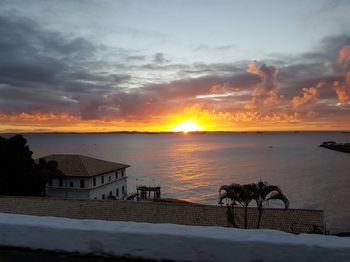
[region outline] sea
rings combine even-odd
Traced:
[[[215,133],[185,134],[112,133],[94,134],[24,134],[35,159],[49,154],[80,154],[111,161],[129,164],[127,171],[129,193],[135,191],[137,185],[160,186],[162,197],[175,198],[212,205],[218,205],[218,191],[221,185],[227,185],[233,183],[251,183],[260,181],[266,181],[271,184],[279,186],[290,201],[290,208],[315,209],[321,209],[325,211],[326,223],[327,230],[333,233],[340,232],[350,232],[350,154],[330,150],[318,146],[325,141],[350,142],[350,133],[344,132],[267,132],[229,133],[219,132]],[[268,207],[278,207],[282,206],[279,201],[268,203]]]

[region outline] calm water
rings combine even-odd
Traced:
[[[350,133],[331,132],[327,133],[265,133],[261,134],[251,133],[204,134],[190,135],[168,134],[151,135],[147,134],[40,134],[25,135],[36,158],[47,154],[60,153],[83,154],[102,159],[130,164],[131,166],[127,172],[129,179],[129,192],[134,191],[136,184],[161,185],[163,197],[174,197],[203,203],[216,204],[220,185],[234,183],[247,183],[256,182],[260,179],[280,186],[289,199],[293,208],[303,208],[324,209],[326,214],[327,226],[332,232],[341,231],[350,231],[350,154],[337,152],[318,147],[323,141],[332,140],[340,142],[350,142]],[[278,205],[273,202],[270,206]]]

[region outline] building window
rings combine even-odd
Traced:
[[[125,193],[125,189],[123,185],[122,187],[122,195],[126,194]]]
[[[86,180],[82,179],[80,181],[80,188],[84,188],[85,186],[85,181]]]
[[[71,181],[69,185],[71,186],[69,187],[73,187],[74,185],[75,184]]]
[[[104,184],[104,176],[101,176],[101,184]]]
[[[97,200],[97,197],[94,197],[94,200]]]
[[[102,194],[102,200],[106,199],[105,198],[105,194]]]
[[[48,185],[51,186],[52,186],[52,181],[51,177],[48,181]]]
[[[123,168],[122,172],[122,176],[123,178],[125,174],[125,170]]]
[[[93,181],[93,185],[95,188],[96,184],[96,178],[94,176]]]
[[[63,179],[59,179],[59,187],[63,187]]]
[[[109,182],[111,182],[111,176],[109,176]]]
[[[117,187],[116,192],[116,197],[119,197],[119,189]]]
[[[118,171],[116,171],[115,174],[115,179],[118,179]]]
[[[111,195],[113,194],[111,190],[109,193],[109,196],[113,196]]]

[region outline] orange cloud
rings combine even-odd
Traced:
[[[239,91],[239,88],[233,88],[229,83],[225,83],[222,85],[215,85],[210,88],[210,92],[216,94],[221,94],[228,93],[234,91]]]
[[[81,118],[74,116],[66,114],[43,113],[30,114],[26,113],[22,112],[24,113],[16,114],[11,114],[7,115],[7,114],[0,113],[0,121],[4,121],[15,122],[19,121],[28,123],[31,122],[73,122]]]
[[[249,110],[256,109],[258,105],[258,99],[256,97],[252,97],[252,99],[245,104],[244,107],[245,109]]]
[[[344,84],[342,84],[338,81],[333,82],[333,87],[335,90],[338,97],[339,102],[343,105],[347,104],[349,101],[350,78],[350,72],[346,72],[345,75],[345,79]],[[350,45],[346,45],[340,49],[338,55],[338,60],[337,58],[338,63],[343,64],[349,61],[350,61]]]
[[[341,85],[337,80],[335,83],[334,81],[333,87],[335,90],[338,97],[339,103],[340,103],[344,105],[348,103],[349,101],[349,97],[347,93],[346,87],[343,85]]]
[[[38,132],[36,131],[45,132],[100,132],[123,131],[132,131],[136,130],[141,131],[166,131],[167,129],[164,119],[151,116],[147,120],[135,122],[127,121],[123,119],[113,120],[85,120],[78,116],[74,116],[66,114],[43,113],[31,114],[26,113],[14,114],[8,114],[0,113],[0,132]]]
[[[267,98],[263,101],[264,105],[270,106],[278,103],[278,102],[280,98],[280,97],[277,93],[276,91],[270,91],[268,94]]]
[[[245,104],[244,108],[249,110],[257,108],[262,105],[269,106],[275,104],[279,101],[280,97],[277,92],[278,86],[278,82],[277,84],[276,78],[278,71],[276,67],[272,66],[267,66],[264,64],[260,66],[258,65],[257,61],[252,61],[247,68],[247,72],[254,74],[260,77],[261,82],[257,84],[251,95],[252,95],[252,99]]]
[[[350,61],[350,45],[345,45],[347,46],[342,47],[339,52],[337,60],[340,64],[344,63],[348,61]]]
[[[205,109],[198,105],[189,107],[171,118],[171,123],[179,123],[185,120],[193,119],[200,124],[200,126],[204,127],[203,130],[210,131],[220,130],[224,131],[247,130],[285,130],[290,129],[292,124],[295,128],[299,127],[295,124],[300,122],[300,113],[296,112],[284,112],[284,111],[266,114],[253,110],[248,112],[246,111],[229,112]]]
[[[301,97],[297,96],[293,97],[292,101],[291,102],[294,108],[298,108],[298,107],[312,104],[316,103],[319,99],[318,89],[325,85],[323,84],[325,83],[321,82],[314,87],[307,88],[303,88],[303,94]]]

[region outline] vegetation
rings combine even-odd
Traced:
[[[10,138],[0,137],[0,195],[41,196],[45,195],[45,186],[49,178],[60,175],[61,174],[57,167],[57,163],[54,161],[47,162],[42,159],[36,163],[32,157],[32,152],[28,147],[26,139],[21,135],[16,135]]]
[[[286,210],[289,206],[289,201],[285,195],[284,195],[279,187],[274,185],[270,185],[266,182],[261,181],[256,184],[255,185],[253,191],[253,198],[256,202],[259,214],[258,215],[257,229],[259,229],[263,210],[263,203],[270,200],[274,199],[281,200],[284,204]]]
[[[219,200],[219,204],[223,205],[223,200],[226,199],[230,200],[230,202],[227,206],[227,214],[228,222],[234,227],[238,227],[234,219],[234,206],[236,205],[239,198],[239,193],[241,185],[237,184],[232,184],[230,185],[222,185],[219,190],[220,197]]]
[[[242,185],[238,184],[224,185],[220,187],[219,193],[220,195],[219,202],[222,206],[224,199],[228,199],[230,202],[228,205],[228,221],[235,227],[237,226],[234,220],[234,204],[239,203],[244,209],[244,228],[247,228],[247,213],[248,207],[251,201],[255,201],[257,206],[258,211],[258,215],[257,228],[260,228],[261,219],[263,211],[263,203],[270,200],[275,199],[281,200],[284,204],[286,210],[289,206],[289,202],[286,196],[284,195],[279,187],[274,185],[270,185],[266,182],[260,182],[256,183]]]

